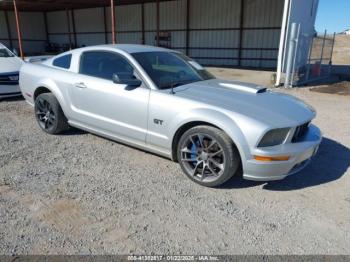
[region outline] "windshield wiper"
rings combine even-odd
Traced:
[[[183,82],[175,82],[173,83],[168,83],[164,85],[160,85],[160,88],[163,89],[167,89],[176,87],[180,86],[184,84]]]
[[[167,89],[171,88],[172,89],[172,93],[175,93],[173,92],[173,88],[174,88],[184,85],[195,82],[197,81],[190,80],[188,81],[179,81],[167,84],[163,86],[160,86],[161,89]]]

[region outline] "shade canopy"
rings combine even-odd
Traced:
[[[111,0],[16,0],[18,11],[53,11],[71,9],[80,9],[98,7],[110,6]],[[135,4],[152,2],[156,2],[156,0],[115,0],[115,5],[128,5]],[[0,0],[0,10],[13,10],[13,0]]]

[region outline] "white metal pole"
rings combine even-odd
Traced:
[[[286,33],[288,18],[288,11],[290,3],[290,0],[285,0],[284,7],[282,24],[281,29],[280,41],[279,45],[278,58],[277,68],[276,77],[276,81],[275,86],[279,86],[281,84],[282,66],[283,54],[284,44],[286,40]]]
[[[298,27],[298,29],[296,37],[294,43],[295,41],[294,54],[293,53],[294,60],[293,58],[292,74],[293,78],[290,80],[292,81],[290,86],[292,87],[293,85],[293,83],[295,71],[296,62],[298,53],[299,40],[300,36],[301,25],[299,22]]]
[[[296,44],[298,31],[298,26],[295,22],[291,24],[290,37],[288,49],[288,54],[286,62],[287,62],[286,75],[285,83],[284,84],[285,88],[291,87],[292,83],[292,74],[293,64],[295,53]]]

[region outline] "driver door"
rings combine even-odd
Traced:
[[[81,54],[79,73],[74,84],[70,89],[70,94],[72,105],[72,109],[77,117],[77,121],[91,129],[99,131],[128,140],[134,140],[134,142],[145,142],[147,130],[148,106],[150,91],[148,87],[143,84],[139,87],[130,88],[123,84],[117,84],[113,82],[113,74],[134,74],[134,68],[130,62],[123,56],[119,53],[107,51],[86,51]]]

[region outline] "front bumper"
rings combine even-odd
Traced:
[[[290,143],[277,146],[254,150],[254,154],[264,156],[276,156],[287,155],[291,158],[287,161],[278,161],[264,162],[253,159],[247,160],[243,167],[243,178],[248,180],[261,181],[267,181],[280,180],[290,175],[297,173],[307,166],[311,159],[317,152],[322,139],[322,135],[319,129],[315,125],[310,125],[309,129],[303,140],[297,143]]]

